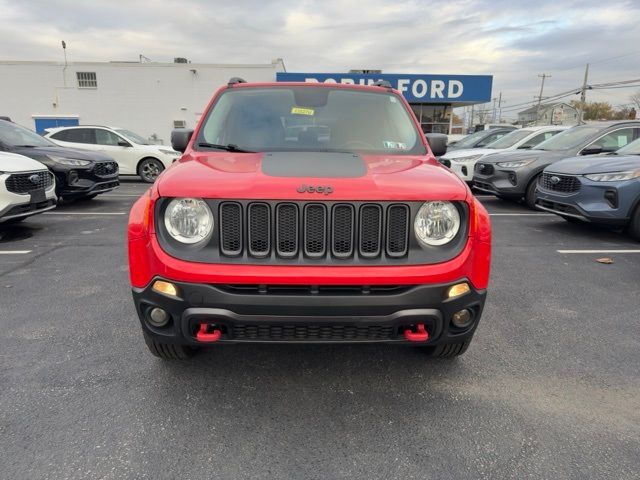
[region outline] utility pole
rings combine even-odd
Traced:
[[[584,113],[586,106],[586,94],[588,77],[589,69],[590,64],[588,62],[586,65],[583,83],[581,90],[580,109],[579,116],[579,120],[578,124],[584,123]]]
[[[502,100],[502,92],[499,92],[498,105],[498,122],[496,123],[501,123],[501,112],[502,112],[501,108],[503,103],[507,103]]]
[[[474,105],[472,105],[471,108],[470,120],[468,129],[466,133],[473,133],[474,117],[475,114]]]
[[[62,39],[61,43],[64,54],[64,58],[63,77],[63,84],[66,89],[66,75],[67,65],[68,67],[67,59],[66,42]]]
[[[537,125],[539,121],[540,115],[540,109],[545,81],[546,78],[551,78],[551,75],[548,75],[544,73],[542,75],[538,75],[539,78],[542,78],[541,84],[540,93],[538,97],[538,102],[536,110],[536,120],[535,124]]]
[[[496,104],[497,98],[495,97],[492,99],[493,103],[492,113],[491,122],[494,123],[495,123],[496,117]]]

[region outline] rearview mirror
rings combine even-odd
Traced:
[[[444,155],[447,150],[447,142],[448,138],[447,135],[438,133],[426,133],[425,136],[434,156],[438,157]]]
[[[186,129],[182,128],[180,129],[174,129],[171,134],[171,144],[173,149],[182,153],[186,150],[186,148],[189,143],[191,138],[194,131],[193,129]]]
[[[126,141],[122,140],[119,140],[118,142],[118,146],[125,147],[131,147],[131,144]]]
[[[584,148],[580,153],[582,155],[590,155],[602,153],[603,149],[601,146],[593,145]]]

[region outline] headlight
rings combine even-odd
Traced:
[[[519,168],[527,165],[533,162],[535,160],[533,159],[530,159],[526,160],[514,161],[500,162],[496,163],[499,167],[508,168]]]
[[[431,201],[423,204],[417,214],[414,223],[414,229],[416,236],[420,242],[425,245],[436,246],[443,245],[449,242],[455,237],[459,230],[460,226],[460,216],[457,208],[451,202],[445,201]]]
[[[483,156],[482,154],[478,154],[478,155],[467,156],[463,157],[453,158],[449,159],[450,161],[455,162],[470,162],[478,159]]]
[[[73,166],[86,166],[92,163],[91,161],[76,159],[67,158],[51,155],[46,156],[53,161],[62,165]]]
[[[170,236],[181,243],[190,244],[198,243],[208,238],[213,229],[214,223],[214,219],[211,211],[208,206],[202,199],[190,198],[178,198],[171,201],[165,211],[165,226]]]
[[[172,150],[164,149],[159,149],[160,152],[167,155],[174,156],[176,157],[181,155],[180,152]]]
[[[590,180],[598,182],[619,181],[629,180],[635,178],[640,178],[640,170],[635,171],[619,172],[602,173],[598,174],[588,174],[584,176]]]

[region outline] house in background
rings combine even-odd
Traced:
[[[551,104],[543,104],[530,107],[518,113],[518,123],[524,126],[532,124],[545,125],[575,125],[579,123],[579,113],[577,109],[567,103],[562,102]]]

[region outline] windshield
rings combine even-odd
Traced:
[[[640,138],[634,141],[619,149],[614,153],[617,155],[640,155]]]
[[[455,143],[454,146],[456,149],[461,148],[472,147],[478,141],[490,134],[490,131],[479,131],[466,136],[460,140]]]
[[[22,146],[27,147],[47,147],[56,146],[54,143],[34,132],[14,123],[0,120],[0,142],[12,147],[18,147]]]
[[[124,137],[128,140],[136,144],[143,145],[148,145],[148,141],[139,135],[135,133],[125,129],[114,129],[117,133]]]
[[[538,150],[543,150],[556,151],[569,149],[579,147],[592,138],[593,136],[602,131],[602,127],[594,126],[578,126],[564,131],[541,143],[535,147]]]
[[[512,132],[485,146],[484,148],[495,149],[505,149],[511,147],[521,140],[522,140],[534,132],[530,130],[516,130]]]
[[[273,87],[231,89],[223,92],[204,120],[195,143],[197,149],[214,149],[227,145],[250,151],[281,151],[286,150],[321,151],[355,151],[359,152],[424,155],[426,151],[421,136],[403,103],[396,95],[384,92],[370,92],[347,89],[320,87]]]

